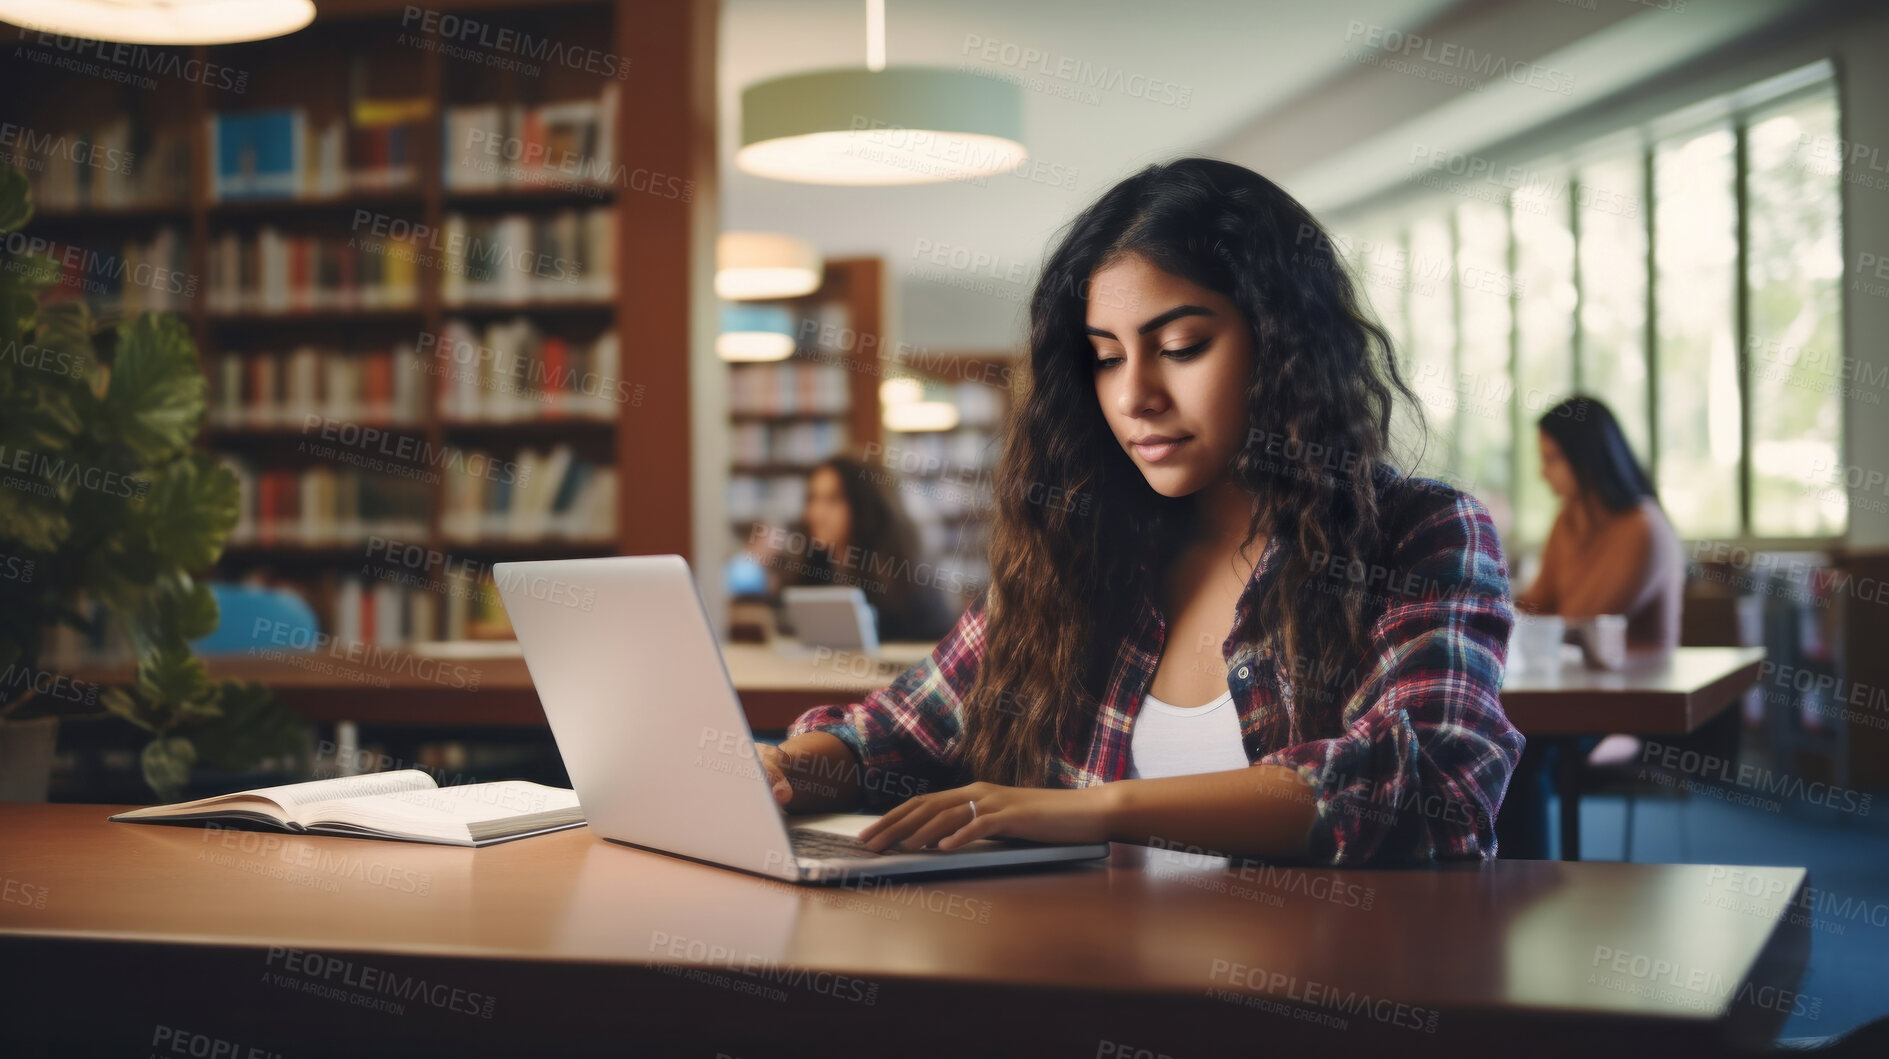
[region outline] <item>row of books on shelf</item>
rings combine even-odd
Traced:
[[[806,483],[803,476],[791,475],[760,476],[736,473],[730,476],[727,497],[727,516],[734,522],[760,522],[774,526],[788,526],[800,518],[805,505]]]
[[[472,636],[488,637],[510,628],[489,572],[475,572],[462,563],[451,568],[411,570],[389,567],[367,573],[343,575],[335,584],[329,625],[336,639],[345,644],[360,643],[394,648],[419,641],[462,640]]]
[[[409,308],[418,304],[417,271],[425,251],[415,240],[361,239],[344,234],[288,236],[272,226],[263,226],[247,239],[230,230],[216,237],[210,246],[207,306],[212,313],[262,313],[346,309]]]
[[[88,239],[82,242],[50,241],[38,254],[52,259],[59,271],[58,280],[47,293],[48,300],[83,299],[100,315],[130,315],[142,311],[182,311],[197,292],[196,278],[189,271],[185,240],[174,227],[164,226],[156,229],[148,239]]]
[[[235,472],[239,485],[239,517],[229,539],[232,545],[336,545],[376,536],[423,540],[427,532],[428,485],[423,472],[415,476],[391,475],[378,470],[320,466],[292,469],[259,469],[249,461],[225,455],[223,462]]]
[[[805,465],[815,463],[836,451],[846,442],[846,424],[836,419],[785,423],[739,422],[732,425],[730,432],[730,453],[732,461],[738,465],[773,464]]]
[[[399,565],[368,562],[334,577],[312,582],[292,580],[267,586],[299,594],[318,616],[320,630],[342,645],[363,644],[392,648],[420,641],[508,638],[511,629],[487,564],[457,563],[410,569]],[[86,621],[85,629],[62,623],[49,630],[42,655],[51,665],[97,667],[131,663],[134,659],[122,622],[99,599],[76,599],[74,608]],[[314,638],[283,638],[282,651],[308,649]],[[265,638],[263,646],[276,646]]]
[[[1001,388],[982,381],[961,380],[944,386],[945,398],[959,409],[961,427],[993,427],[1000,422],[1004,409],[1004,392]]]
[[[445,477],[441,532],[448,541],[565,539],[596,540],[614,536],[618,478],[615,467],[577,457],[570,445],[561,443],[544,452],[524,447],[512,462],[500,464],[470,460],[460,461]]]
[[[417,188],[424,123],[433,112],[430,99],[354,99],[347,115],[322,118],[296,107],[217,112],[206,117],[210,201],[325,199],[361,192]],[[610,84],[596,97],[535,105],[468,105],[446,108],[441,124],[443,181],[450,192],[525,187],[607,187],[624,182],[616,169],[615,139],[618,87]],[[180,124],[155,126],[129,113],[91,128],[43,129],[16,126],[0,137],[0,160],[25,172],[41,209],[124,208],[139,206],[184,206],[188,203],[191,166],[188,128]]]
[[[615,184],[615,138],[619,93],[616,85],[606,85],[597,98],[546,103],[534,106],[491,104],[453,106],[445,109],[442,125],[442,178],[447,191],[471,191],[518,187],[601,187]]]
[[[760,415],[825,414],[842,414],[850,405],[849,377],[845,368],[837,364],[791,360],[773,363],[736,366],[729,373],[729,406],[731,413]]]
[[[493,321],[481,331],[463,319],[448,320],[433,345],[435,354],[427,369],[440,377],[441,415],[448,420],[502,422],[565,417],[596,419],[614,419],[619,405],[641,401],[638,390],[620,376],[620,348],[615,330],[607,330],[587,342],[544,334],[526,317]]]
[[[437,379],[441,416],[448,424],[514,422],[569,418],[604,420],[614,419],[619,405],[640,400],[637,390],[619,376],[619,346],[613,330],[586,341],[545,335],[523,318],[490,323],[481,334],[464,320],[450,320],[439,335],[423,335],[424,354],[410,341],[372,352],[302,345],[288,351],[231,352],[218,355],[210,380],[209,422],[223,428],[272,428],[300,426],[314,415],[358,424],[423,425],[426,419],[426,385]]]
[[[153,127],[134,115],[120,115],[98,126],[82,129],[44,129],[21,123],[0,124],[0,164],[9,164],[26,175],[35,205],[39,210],[64,211],[142,207],[182,207],[188,202],[190,175],[189,141],[183,127]]]
[[[488,217],[449,213],[439,234],[415,236],[413,226],[368,221],[357,231],[324,235],[291,235],[265,224],[246,237],[230,229],[213,239],[209,256],[208,307],[214,313],[257,313],[410,307],[418,303],[418,270],[435,269],[441,273],[441,297],[446,305],[547,303],[606,300],[615,294],[616,214],[609,206],[585,210],[563,209],[547,215],[517,213]]]
[[[210,380],[209,422],[227,428],[260,428],[302,426],[312,415],[357,423],[422,424],[426,415],[426,385],[431,364],[408,342],[387,350],[362,352],[301,346],[287,352],[224,353],[217,357],[217,367]]]
[[[505,304],[609,299],[615,292],[616,250],[616,213],[612,207],[602,206],[582,210],[566,208],[546,214],[510,213],[493,216],[469,216],[458,212],[446,214],[439,244],[442,301],[449,306],[483,302]]]
[[[991,434],[971,430],[902,433],[888,431],[883,442],[882,467],[889,472],[912,478],[938,477],[961,481],[988,476],[996,465],[1001,442]]]
[[[396,100],[356,100],[348,117],[311,118],[302,107],[215,113],[206,118],[210,158],[210,196],[211,200],[334,198],[358,191],[399,189],[418,185],[421,120],[431,113],[431,102],[424,98]]]
[[[310,454],[369,466],[258,468],[249,460],[226,455],[223,460],[239,478],[239,520],[230,537],[231,544],[327,546],[343,545],[375,536],[414,540],[427,539],[430,477],[435,468],[445,481],[441,529],[447,539],[470,543],[483,540],[602,539],[615,534],[616,468],[576,457],[569,445],[559,444],[546,453],[527,448],[508,461],[481,450],[434,449],[422,441],[401,454],[418,458],[404,462],[366,450],[330,453],[317,447]]]

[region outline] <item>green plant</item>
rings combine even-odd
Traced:
[[[61,279],[57,261],[32,253],[36,241],[13,238],[0,251],[0,674],[0,719],[20,716],[25,707],[63,716],[61,702],[91,698],[152,736],[141,754],[142,775],[161,800],[175,800],[197,762],[240,770],[271,754],[293,753],[303,742],[302,723],[258,684],[215,683],[188,643],[215,630],[219,612],[210,588],[192,575],[215,564],[238,517],[239,490],[234,474],[192,445],[205,408],[206,387],[188,331],[177,317],[149,312],[127,321],[95,323],[84,303],[75,299],[42,305],[40,295]],[[58,626],[90,627],[79,600],[96,600],[125,632],[137,664],[131,684],[81,696],[49,694],[41,657],[49,631]],[[18,171],[0,168],[0,236],[20,231],[33,214],[26,181]]]

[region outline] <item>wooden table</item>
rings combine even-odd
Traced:
[[[1793,1006],[1809,942],[1803,916],[1784,916],[1807,879],[1804,869],[1510,861],[1394,871],[1226,867],[1224,861],[1117,845],[1107,861],[1018,874],[943,877],[840,890],[812,890],[601,841],[584,828],[482,849],[106,822],[116,806],[0,804],[0,966],[11,967],[0,1053],[206,1054],[221,1040],[241,1055],[401,1054],[834,1055],[1198,1056],[1266,1052],[1327,1055],[1698,1054],[1769,1041]]]
[[[1509,669],[1500,695],[1508,718],[1528,737],[1564,740],[1557,777],[1560,806],[1562,859],[1580,859],[1579,786],[1581,762],[1572,750],[1577,736],[1616,733],[1667,735],[1691,733],[1724,710],[1758,679],[1765,654],[1763,647],[1682,647],[1670,652],[1630,652],[1626,666],[1618,671],[1593,670],[1575,663],[1550,672]]]
[[[1546,673],[1509,668],[1500,695],[1510,720],[1527,735],[1576,735],[1621,732],[1652,734],[1682,734],[1692,732],[1723,710],[1757,680],[1765,654],[1763,647],[1683,647],[1670,652],[1630,652],[1626,666],[1620,671],[1595,670],[1576,664]]]
[[[258,654],[207,657],[212,678],[257,681],[269,687],[281,700],[309,721],[431,725],[545,726],[547,721],[521,655],[490,653],[506,646],[485,645],[484,655],[345,648],[299,652],[272,649]],[[758,731],[784,730],[798,715],[813,706],[854,701],[886,685],[933,649],[934,643],[886,643],[874,654],[809,648],[787,642],[781,645],[723,644],[722,651],[750,724]],[[81,671],[77,678],[101,684],[130,682],[129,669]]]

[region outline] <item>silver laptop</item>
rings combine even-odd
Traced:
[[[866,877],[1094,859],[1108,855],[1108,843],[1070,845],[982,839],[950,851],[873,853],[856,836],[877,816],[860,813],[788,815],[774,801],[743,712],[686,561],[677,555],[495,563],[495,581],[589,826],[605,839],[799,883],[831,883]]]
[[[789,586],[783,589],[783,602],[792,626],[795,640],[802,645],[860,652],[870,654],[878,652],[877,617],[863,590],[855,586]]]

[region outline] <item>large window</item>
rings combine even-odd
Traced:
[[[1736,366],[1737,208],[1735,193],[1735,136],[1730,129],[1720,129],[1660,143],[1655,147],[1653,204],[1655,349],[1655,482],[1671,519],[1689,537],[1737,536],[1740,396]]]
[[[1797,538],[1841,535],[1848,519],[1839,462],[1844,366],[1839,314],[1841,269],[1836,100],[1828,81],[1760,104],[1725,106],[1716,119],[1679,130],[1643,129],[1629,146],[1583,148],[1554,163],[1487,170],[1501,177],[1449,184],[1455,192],[1339,232],[1375,311],[1399,345],[1399,360],[1422,404],[1430,439],[1416,470],[1467,488],[1488,504],[1506,538],[1524,548],[1543,541],[1557,506],[1540,476],[1536,421],[1574,392],[1600,397],[1614,412],[1680,533],[1687,538]]]
[[[1554,496],[1540,477],[1539,451],[1532,428],[1533,419],[1574,391],[1574,323],[1577,304],[1575,273],[1575,242],[1570,218],[1561,196],[1548,188],[1534,186],[1517,189],[1512,210],[1518,311],[1515,319],[1518,360],[1516,386],[1520,392],[1515,423],[1517,431],[1513,480],[1515,511],[1513,534],[1527,540],[1545,540],[1554,512]]]
[[[1750,523],[1755,535],[1798,536],[1841,533],[1845,525],[1847,496],[1839,481],[1840,399],[1849,378],[1842,353],[1839,297],[1842,272],[1836,168],[1837,114],[1833,97],[1825,96],[1756,116],[1745,132],[1748,262],[1744,273],[1750,315],[1746,341],[1750,370]]]

